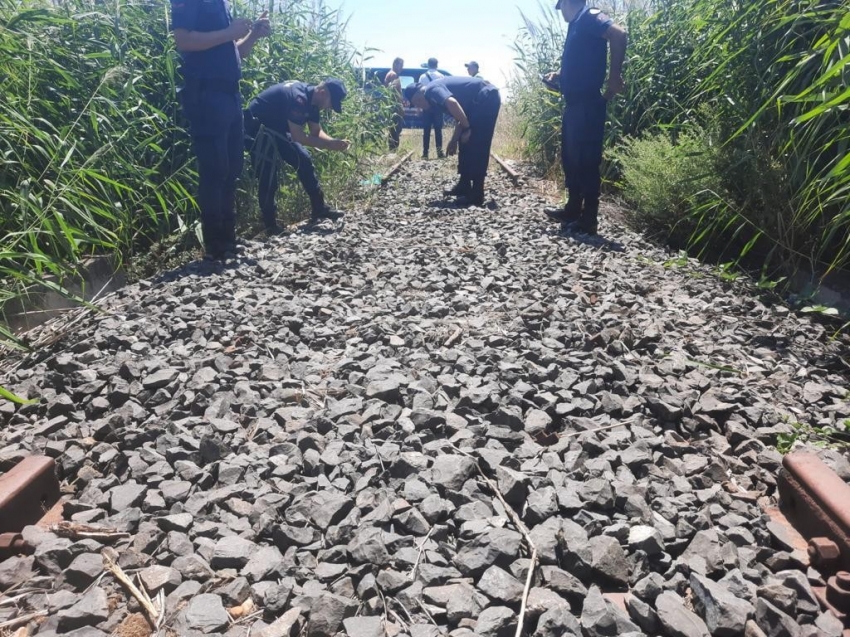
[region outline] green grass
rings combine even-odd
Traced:
[[[111,253],[130,263],[157,245],[193,245],[198,216],[195,200],[195,166],[176,97],[179,61],[169,30],[169,3],[162,0],[143,2],[71,0],[55,5],[39,0],[0,0],[0,129],[0,310],[8,300],[47,286],[64,292],[63,284],[90,255]],[[343,78],[351,89],[342,114],[326,119],[328,133],[354,142],[348,153],[312,152],[329,200],[344,200],[358,179],[368,157],[386,150],[385,128],[387,104],[373,100],[357,89],[356,70],[363,56],[346,43],[344,16],[318,3],[280,5],[271,13],[274,36],[260,42],[244,65],[243,97],[246,101],[271,84],[293,78],[316,84],[329,75]],[[291,171],[284,171],[278,203],[284,220],[296,220],[306,213],[305,198]],[[239,185],[238,211],[241,230],[249,234],[259,225],[250,164]],[[259,15],[265,4],[235,2],[235,15]],[[0,323],[0,339],[25,346]]]
[[[850,11],[839,0],[770,0],[729,4],[721,0],[652,0],[615,8],[617,20],[626,25],[630,37],[625,74],[627,92],[609,107],[608,146],[614,149],[604,167],[608,187],[621,187],[636,205],[635,223],[642,228],[653,226],[671,243],[721,261],[748,262],[774,279],[802,268],[822,275],[850,265],[850,41]],[[543,171],[556,171],[559,104],[540,84],[537,74],[557,68],[565,29],[559,16],[549,9],[544,19],[526,22],[515,43],[518,73],[513,90],[525,121],[530,154]],[[669,175],[659,170],[661,158],[669,158],[681,175]]]

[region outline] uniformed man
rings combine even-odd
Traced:
[[[251,52],[256,41],[270,34],[270,25],[265,13],[256,21],[244,18],[232,20],[227,0],[171,0],[172,27],[176,46],[182,57],[183,86],[179,94],[183,112],[189,123],[189,130],[197,160],[199,181],[197,199],[201,213],[201,223],[206,256],[212,259],[220,259],[236,250],[235,217],[235,197],[236,183],[243,166],[243,122],[239,82],[241,75],[241,60]]]
[[[338,79],[328,79],[315,86],[296,81],[280,83],[268,88],[251,101],[245,112],[246,141],[258,179],[258,199],[267,234],[279,234],[283,231],[277,223],[275,198],[278,188],[278,157],[294,168],[310,199],[312,220],[341,218],[343,213],[332,209],[326,204],[311,156],[304,146],[337,151],[347,151],[350,142],[328,136],[320,125],[320,111],[332,109],[339,114],[347,93],[343,82]],[[305,125],[310,130],[305,134]]]
[[[395,100],[391,127],[389,137],[389,150],[397,150],[400,143],[400,137],[404,121],[404,110],[401,92],[401,83],[400,74],[403,72],[404,62],[403,58],[398,57],[393,60],[391,71],[388,71],[384,79],[384,86],[388,87],[392,92],[393,99]]]
[[[443,124],[442,113],[436,109],[429,111],[423,111],[422,115],[423,125],[423,150],[422,159],[428,159],[431,133],[433,127],[437,158],[443,158],[443,143],[442,130]],[[445,77],[438,69],[438,60],[432,57],[428,60],[426,70],[419,76],[419,83],[426,84]]]
[[[565,230],[593,235],[597,233],[599,199],[601,182],[600,172],[607,101],[624,90],[622,71],[627,41],[626,32],[598,9],[588,7],[585,0],[559,0],[555,8],[560,10],[569,27],[563,50],[560,73],[550,73],[545,79],[551,83],[558,82],[565,104],[562,122],[562,162],[568,199],[564,207],[545,210],[548,217],[560,222]],[[611,52],[611,66],[606,89],[602,92],[606,71],[609,44]]]
[[[470,77],[475,77],[482,78],[479,71],[479,64],[475,61],[471,61],[464,64]]]
[[[490,83],[478,78],[451,76],[423,85],[418,83],[405,88],[405,97],[413,106],[438,113],[440,118],[447,111],[457,122],[452,138],[447,147],[447,154],[454,155],[459,148],[458,172],[460,177],[457,185],[445,194],[459,196],[458,202],[465,206],[475,205],[480,207],[484,202],[484,183],[489,162],[490,149],[501,102],[498,90]]]

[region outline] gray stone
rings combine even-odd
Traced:
[[[497,566],[492,566],[483,573],[478,583],[478,587],[482,592],[495,601],[509,604],[520,603],[524,590],[524,585],[510,574]]]
[[[371,527],[367,527],[357,531],[352,539],[348,544],[347,548],[353,560],[358,563],[371,564],[381,566],[389,563],[390,559],[389,553],[383,539],[383,533],[380,528]]]
[[[713,637],[734,637],[743,633],[748,619],[754,615],[755,609],[751,604],[730,592],[727,588],[695,573],[690,575],[690,582],[694,597],[696,607],[704,619],[709,631]]]
[[[217,594],[204,593],[190,599],[184,612],[186,627],[207,634],[220,632],[226,629],[229,624],[229,616],[223,605],[222,600]]]
[[[664,541],[660,531],[651,526],[641,525],[637,525],[630,528],[628,539],[629,548],[633,550],[641,550],[645,552],[649,555],[657,555],[664,552],[665,548]]]
[[[103,558],[98,553],[83,553],[75,558],[67,568],[65,572],[66,580],[78,590],[85,590],[103,571]]]
[[[182,576],[176,569],[161,565],[154,565],[143,569],[140,573],[140,577],[148,592],[152,595],[156,594],[160,589],[164,589],[167,594],[177,588],[182,582]]]
[[[57,626],[60,632],[66,632],[86,626],[94,626],[103,622],[109,617],[109,606],[106,592],[99,587],[94,587],[81,597],[77,603],[59,612]]]
[[[480,613],[476,626],[476,633],[482,637],[514,637],[517,625],[517,615],[510,609],[503,606],[493,606],[486,609]]]
[[[559,605],[549,609],[541,615],[538,621],[536,630],[533,637],[582,637],[581,626],[575,616],[570,612],[569,607]]]
[[[344,628],[347,634],[351,637],[385,637],[384,623],[382,617],[370,617],[362,616],[348,618],[343,621]]]
[[[210,563],[211,567],[216,570],[229,568],[241,569],[247,564],[251,556],[256,549],[256,545],[252,542],[239,536],[229,536],[222,538],[216,543]]]
[[[624,552],[618,541],[610,536],[603,535],[590,538],[589,543],[591,555],[591,567],[612,585],[624,588],[628,586],[629,580],[629,566]]]
[[[457,491],[461,489],[463,485],[475,472],[475,464],[472,459],[464,456],[450,454],[438,455],[431,469],[432,482],[450,491]]]
[[[241,575],[247,578],[250,582],[255,583],[265,579],[276,579],[285,569],[283,556],[280,551],[276,546],[263,546],[253,553],[242,570]]]
[[[666,633],[671,637],[711,637],[708,628],[703,620],[686,608],[684,600],[674,592],[667,591],[660,594],[655,601],[658,618]]]
[[[146,492],[146,487],[131,480],[120,486],[115,487],[110,490],[110,509],[111,513],[115,514],[140,505]]]
[[[597,586],[591,586],[582,608],[581,623],[582,630],[585,637],[611,637],[618,636],[631,632],[639,632],[639,628],[614,604],[605,598]]]
[[[632,595],[627,595],[625,602],[629,615],[645,633],[653,634],[658,631],[658,619],[657,615],[651,606],[639,598]]]
[[[799,637],[801,634],[801,629],[799,624],[795,620],[765,599],[759,598],[756,604],[756,615],[755,620],[758,626],[764,633],[768,637]]]
[[[32,578],[35,559],[31,556],[11,557],[0,563],[0,590],[4,590],[20,584]]]
[[[314,602],[311,607],[309,620],[306,628],[308,637],[334,637],[343,626],[343,622],[346,618],[353,617],[359,604],[352,599],[328,593],[322,593]]]

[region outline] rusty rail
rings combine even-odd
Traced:
[[[515,185],[518,185],[521,178],[521,176],[510,168],[501,158],[494,153],[491,152],[491,156],[498,164],[508,175],[511,179]]]
[[[413,156],[414,152],[410,151],[400,160],[394,165],[390,169],[387,174],[381,177],[380,186],[384,186],[400,169],[409,159]]]
[[[59,501],[60,492],[53,459],[45,456],[31,456],[21,461],[5,474],[0,477],[0,562],[12,555],[30,550],[19,534],[25,526],[37,523]]]
[[[828,579],[825,587],[814,587],[815,592],[823,605],[831,610],[843,622],[846,629],[845,636],[850,636],[850,486],[816,456],[812,454],[800,452],[786,455],[778,481],[781,507],[793,526],[809,539],[808,552],[811,561]]]

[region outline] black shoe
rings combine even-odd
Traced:
[[[421,157],[424,161],[425,160],[429,159],[429,156],[427,152],[423,152],[423,153]]]
[[[276,223],[265,227],[265,232],[268,237],[284,235],[286,232],[286,230],[280,226]]]
[[[442,149],[437,149],[437,158],[440,159],[444,158],[444,153]]]
[[[544,208],[544,214],[552,221],[566,224],[572,223],[579,220],[580,213],[569,209],[566,207],[550,207]]]
[[[443,191],[444,196],[469,196],[471,188],[471,184],[468,180],[460,179],[456,185],[449,189]]]
[[[316,221],[322,219],[337,220],[344,217],[344,213],[333,209],[327,206],[321,208],[313,211],[311,215],[312,220]]]

